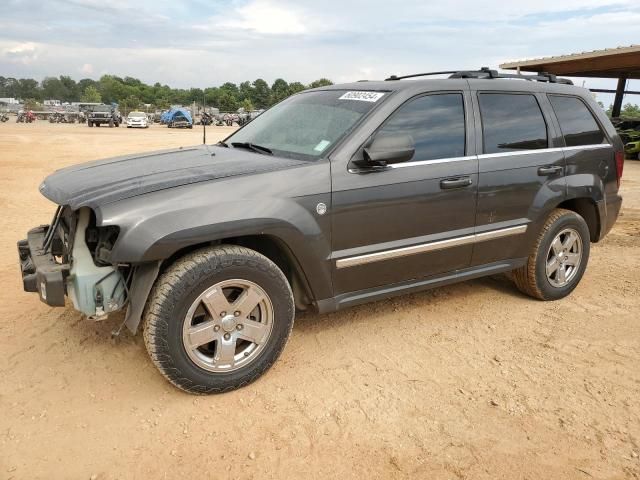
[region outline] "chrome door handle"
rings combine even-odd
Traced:
[[[538,170],[538,175],[543,176],[547,176],[556,174],[562,172],[563,168],[561,166],[554,165],[550,166],[540,167]]]
[[[447,179],[440,181],[440,189],[446,189],[463,188],[472,185],[472,181],[470,177],[459,177]]]

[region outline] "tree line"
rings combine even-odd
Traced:
[[[156,83],[150,86],[133,77],[120,77],[112,75],[104,75],[98,80],[86,78],[76,81],[69,76],[62,75],[58,77],[46,77],[40,82],[30,78],[14,78],[0,76],[0,97],[20,98],[27,104],[41,103],[48,99],[55,99],[64,102],[91,102],[118,103],[121,109],[131,110],[140,108],[144,104],[148,104],[157,109],[166,109],[173,105],[205,104],[210,107],[216,107],[225,112],[237,111],[241,107],[248,111],[267,108],[290,95],[303,90],[333,84],[329,79],[322,78],[307,85],[297,82],[289,83],[280,77],[270,85],[261,78],[236,84],[229,81],[218,87],[178,89]]]

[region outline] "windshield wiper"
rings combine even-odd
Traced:
[[[226,147],[224,148],[229,148],[229,145],[223,141],[219,141],[217,144],[219,146]]]
[[[264,154],[273,155],[272,150],[266,147],[262,146],[249,142],[231,142],[231,145],[236,148],[243,148],[259,153]]]

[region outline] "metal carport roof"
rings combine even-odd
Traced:
[[[627,46],[565,55],[546,57],[535,59],[502,63],[499,68],[523,71],[545,72],[563,76],[611,78],[618,78],[617,90],[597,89],[591,89],[595,92],[615,93],[612,116],[619,116],[624,94],[640,94],[640,91],[634,91],[626,90],[627,79],[640,79],[640,45]]]

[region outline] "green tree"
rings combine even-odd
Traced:
[[[640,118],[640,106],[629,103],[626,103],[622,108],[620,113],[620,117],[635,118]],[[610,118],[612,115],[613,105],[610,104],[607,110],[606,109],[606,113]]]
[[[321,79],[316,80],[310,84],[309,84],[308,88],[316,88],[320,87],[333,85],[332,81],[325,78],[321,78]]]
[[[95,86],[89,84],[85,89],[81,97],[81,102],[94,103],[100,103],[102,100],[101,94]]]
[[[253,93],[253,88],[250,81],[245,81],[240,84],[239,89],[239,99],[243,101],[249,99],[249,100],[253,98],[254,92]]]
[[[256,79],[252,85],[253,89],[253,93],[252,102],[256,108],[261,109],[268,108],[272,104],[271,97],[271,91],[269,86],[265,80],[261,79]]]
[[[621,116],[623,117],[640,118],[640,106],[634,104],[628,103],[623,106],[623,107],[621,111]]]
[[[141,104],[139,98],[134,95],[130,95],[119,103],[120,110],[122,110],[125,115],[134,110],[138,110]]]
[[[60,82],[64,88],[62,97],[60,100],[67,102],[75,101],[81,93],[78,89],[77,84],[70,76],[60,76],[59,78]]]
[[[53,77],[47,77],[42,81],[43,99],[52,99],[63,100],[69,97],[70,92],[63,82],[59,78]]]
[[[219,87],[221,91],[228,93],[237,99],[238,98],[240,93],[239,89],[237,85],[231,82],[226,82],[220,87]]]
[[[81,96],[85,91],[88,86],[92,86],[97,89],[99,83],[92,79],[88,78],[84,78],[84,79],[79,80],[77,84],[78,92],[79,92]]]
[[[272,100],[273,103],[277,103],[281,101],[289,96],[289,85],[286,81],[281,78],[277,78],[274,82],[271,88]]]
[[[170,103],[168,99],[169,98],[158,98],[154,103],[157,108],[161,110],[166,110],[170,108]]]
[[[31,98],[35,99],[42,100],[38,82],[33,79],[18,79],[19,97],[22,98]]]
[[[305,90],[305,86],[302,83],[298,82],[293,82],[289,84],[289,92],[288,90],[289,95],[292,95],[301,91]]]
[[[221,93],[218,101],[217,106],[221,112],[233,112],[237,111],[238,107],[238,103],[235,97],[226,91]]]
[[[242,103],[242,107],[245,111],[246,112],[250,112],[254,110],[254,106],[253,105],[249,99],[245,99]]]

